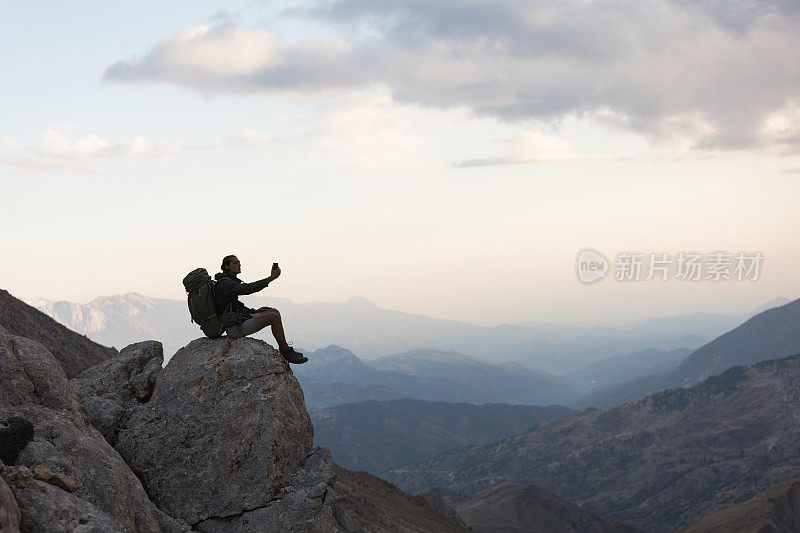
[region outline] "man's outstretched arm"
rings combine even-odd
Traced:
[[[242,282],[237,284],[231,289],[230,293],[237,295],[247,295],[255,293],[262,290],[267,287],[270,282],[277,278],[280,274],[280,269],[276,269],[270,276],[261,280],[255,282],[247,283]]]
[[[242,282],[234,285],[230,290],[230,294],[239,296],[240,295],[249,295],[260,291],[267,287],[273,278],[269,277],[255,282],[247,283]]]

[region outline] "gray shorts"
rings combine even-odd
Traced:
[[[254,313],[251,318],[246,320],[239,324],[226,328],[226,332],[228,337],[236,338],[246,336],[256,332],[255,323],[255,317],[259,316],[262,313]]]

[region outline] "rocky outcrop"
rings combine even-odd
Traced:
[[[148,348],[142,344],[122,351],[118,361],[104,363],[74,382],[84,404],[144,485],[149,496],[161,510],[201,531],[302,530],[330,531],[333,527],[333,465],[327,450],[313,447],[313,429],[304,405],[303,394],[286,361],[268,344],[251,338],[225,339],[197,339],[176,353],[162,372],[147,357]],[[149,398],[146,383],[155,382]]]
[[[36,479],[31,470],[25,467],[3,467],[0,473],[12,488],[20,508],[19,523],[21,531],[40,532],[98,531],[100,532],[138,531],[134,524],[126,528],[99,507],[87,499],[64,490],[48,482]],[[148,531],[159,531],[151,527]]]
[[[136,477],[125,464],[120,456],[90,423],[62,368],[45,346],[33,340],[10,335],[0,326],[0,422],[6,429],[15,428],[16,446],[24,442],[11,463],[3,465],[0,474],[18,506],[21,531],[72,531],[81,526],[86,530],[158,532],[159,528],[154,508]],[[33,437],[18,439],[28,423],[33,430]]]
[[[152,395],[157,375],[161,372],[163,361],[163,349],[161,343],[154,341],[145,341],[128,346],[120,352],[119,356],[89,368],[71,382],[72,386],[89,416],[92,425],[100,431],[109,443],[116,444],[118,428],[125,417],[136,407],[148,401]]]
[[[7,291],[0,289],[0,324],[9,334],[37,341],[44,345],[60,364],[69,378],[75,377],[88,367],[115,356],[118,351],[93,342],[86,337],[72,331],[40,311],[11,296]]]
[[[282,488],[276,497],[263,507],[224,518],[211,518],[196,524],[195,529],[204,533],[248,533],[256,531],[333,531],[335,527],[332,518],[331,506],[335,496],[330,484],[335,476],[334,465],[327,448],[314,448],[312,452],[294,474],[289,485]]]

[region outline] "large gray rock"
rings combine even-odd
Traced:
[[[159,341],[144,341],[129,346],[122,350],[118,356],[89,368],[77,378],[71,380],[71,384],[86,411],[93,426],[101,432],[108,442],[114,445],[116,441],[118,428],[124,417],[137,406],[148,401],[151,397],[157,376],[162,369],[163,357],[163,347]]]
[[[158,374],[152,396],[148,402],[126,410],[117,433],[116,448],[144,483],[148,494],[161,510],[194,526],[201,524],[205,531],[221,530],[223,523],[231,530],[273,530],[278,519],[287,521],[286,530],[325,530],[329,524],[330,508],[326,492],[332,492],[333,474],[324,452],[313,450],[313,428],[304,404],[303,393],[288,364],[275,349],[264,342],[250,338],[230,339],[197,339],[174,355],[165,369]],[[310,523],[304,517],[317,517]]]
[[[25,338],[10,335],[0,326],[0,423],[14,418],[23,419],[33,425],[34,437],[19,451],[14,465],[5,465],[3,477],[13,492],[21,513],[21,530],[26,531],[56,531],[85,530],[89,523],[96,523],[98,531],[158,532],[159,527],[152,505],[138,480],[119,455],[90,423],[62,368],[42,344]],[[52,526],[43,527],[48,516],[53,516]],[[92,519],[88,522],[81,521],[87,517]]]
[[[301,531],[331,532],[335,530],[336,526],[333,514],[334,493],[331,486],[331,482],[335,474],[335,467],[327,448],[315,448],[293,477],[290,485],[282,488],[277,497],[264,507],[225,518],[213,518],[196,524],[195,529],[205,533],[247,533],[255,531],[288,532]]]
[[[26,338],[10,335],[0,325],[0,406],[21,406],[34,405],[68,412],[78,418],[86,416],[60,365],[52,356],[44,345]]]
[[[21,511],[20,531],[42,533],[94,532],[102,533],[115,533],[121,530],[120,524],[97,506],[85,499],[63,490],[56,486],[37,479],[28,468],[15,466],[16,467],[0,467],[0,475],[13,490]],[[4,533],[6,529],[0,529]]]

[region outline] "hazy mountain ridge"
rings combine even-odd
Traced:
[[[334,344],[324,349],[313,352],[310,356],[314,364],[297,367],[296,373],[303,384],[307,379],[317,383],[343,383],[360,387],[381,386],[407,397],[431,401],[482,403],[490,402],[535,405],[546,405],[568,402],[577,398],[579,392],[555,378],[537,373],[518,365],[499,365],[461,354],[434,350],[419,350],[370,361],[362,361],[349,351]]]
[[[639,378],[668,372],[678,367],[684,359],[692,353],[692,349],[682,348],[675,350],[668,351],[653,349],[640,350],[634,353],[616,356],[593,363],[577,371],[563,376],[565,381],[581,386],[595,388],[602,387]]]
[[[800,298],[779,307],[766,310],[751,318],[738,327],[699,348],[688,357],[684,361],[673,373],[673,379],[679,380],[682,386],[693,385],[711,376],[718,374],[734,365],[750,365],[768,359],[777,358],[800,352]]]
[[[369,400],[384,401],[399,399],[405,396],[385,386],[380,385],[370,386],[362,386],[339,382],[325,383],[319,383],[311,379],[297,376],[303,388],[306,407],[310,414],[337,405],[365,401]]]
[[[768,309],[759,313],[732,330],[723,334],[695,350],[675,369],[667,373],[643,377],[593,392],[575,403],[577,407],[595,406],[604,408],[643,397],[661,390],[690,386],[698,383],[707,377],[719,374],[731,367],[738,365],[751,365],[759,362],[800,352],[800,298],[779,307]]]
[[[363,297],[355,297],[340,303],[325,302],[295,303],[284,298],[271,298],[254,295],[243,300],[253,307],[265,305],[281,309],[289,336],[299,345],[315,350],[333,344],[346,346],[364,358],[371,358],[418,349],[433,349],[466,353],[495,362],[514,361],[555,374],[563,374],[599,360],[644,349],[674,350],[680,348],[695,348],[741,323],[749,314],[723,314],[683,315],[651,319],[638,323],[613,327],[588,327],[534,323],[488,327],[381,308]],[[157,338],[162,340],[167,358],[179,347],[200,335],[199,328],[190,323],[185,301],[148,297],[133,293],[123,295],[100,297],[87,304],[41,300],[31,304],[67,326],[105,344],[123,346],[141,340]],[[258,336],[267,340],[268,333]]]
[[[763,362],[750,368],[734,367],[689,389],[668,390],[606,411],[590,410],[570,417],[543,423],[522,435],[448,454],[384,473],[385,478],[412,492],[436,484],[469,494],[503,481],[535,484],[612,519],[645,527],[653,531],[670,531],[690,521],[748,499],[776,483],[800,476],[800,459],[795,451],[800,447],[800,355]]]
[[[152,298],[135,293],[128,293],[124,295],[98,297],[86,304],[78,304],[71,302],[46,300],[42,299],[32,302],[33,306],[71,329],[82,333],[104,344],[121,347],[137,342],[150,339],[161,339],[168,357],[191,340],[203,334],[197,325],[191,323],[186,301]]]

